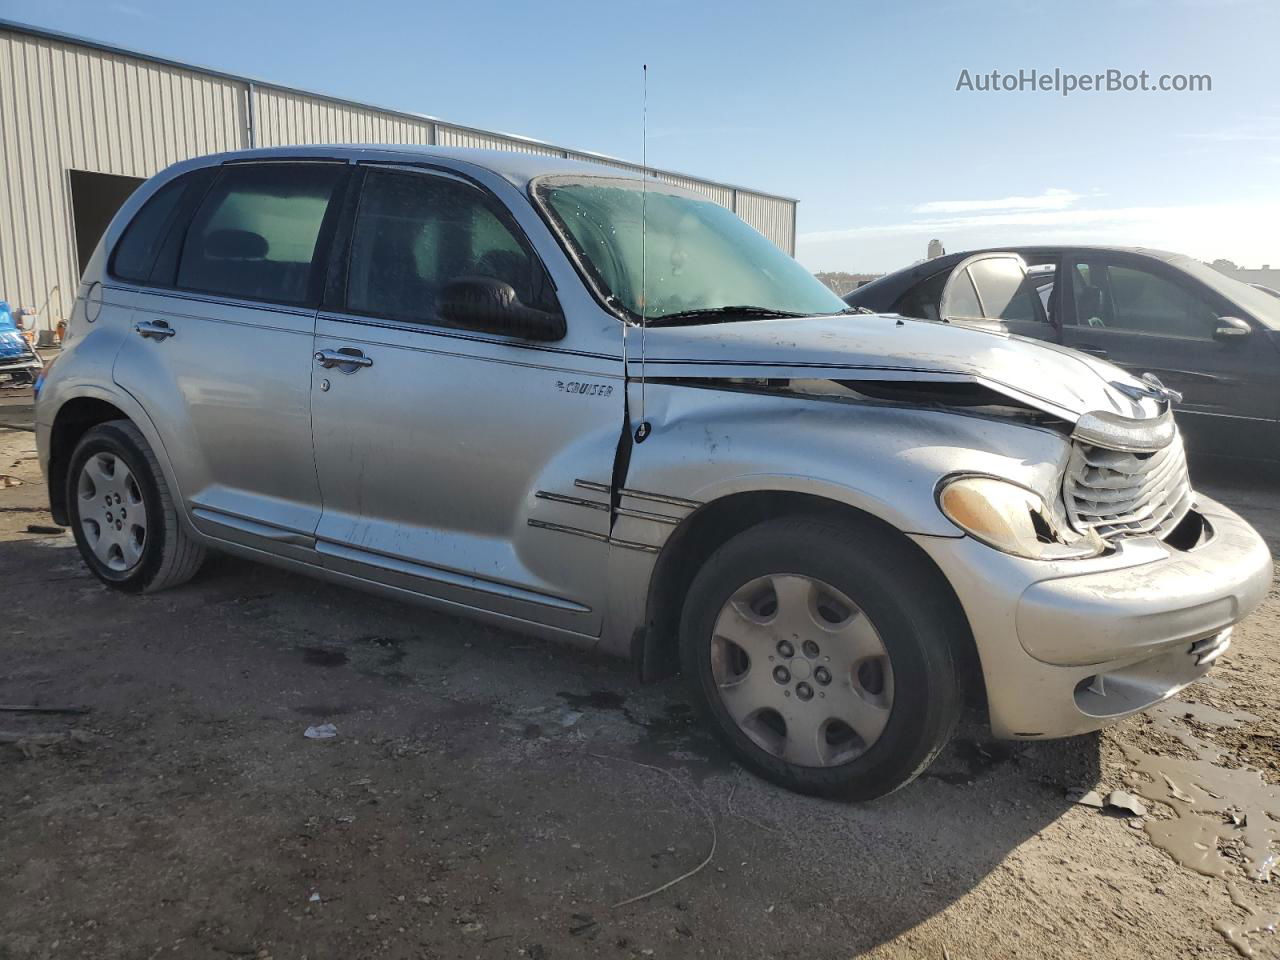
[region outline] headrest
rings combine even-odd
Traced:
[[[1078,312],[1082,315],[1096,316],[1100,314],[1102,307],[1102,291],[1097,287],[1086,285],[1076,291],[1077,305]]]
[[[231,229],[215,230],[204,239],[204,252],[207,257],[219,259],[264,259],[268,251],[268,244],[264,236],[248,231]]]

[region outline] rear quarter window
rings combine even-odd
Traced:
[[[918,283],[900,296],[890,311],[908,317],[935,320],[940,320],[939,306],[943,290],[950,275],[949,271],[944,270],[931,277]]]
[[[121,279],[139,282],[148,280],[170,223],[176,212],[190,179],[189,177],[179,177],[161,188],[142,206],[124,232],[114,251],[110,272]]]

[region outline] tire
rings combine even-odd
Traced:
[[[963,707],[955,645],[968,629],[947,585],[902,536],[875,523],[800,516],[767,521],[738,534],[715,551],[694,578],[684,603],[680,637],[682,667],[695,704],[720,738],[747,767],[767,779],[800,793],[868,801],[905,786],[925,769],[950,740]]]
[[[173,499],[155,455],[139,430],[129,420],[115,420],[92,427],[81,439],[73,452],[67,474],[65,494],[71,528],[82,556],[92,572],[107,586],[128,593],[150,593],[184,583],[193,577],[205,559],[205,549],[183,529]]]

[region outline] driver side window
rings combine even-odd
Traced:
[[[1112,264],[1082,262],[1074,265],[1072,280],[1078,325],[1162,336],[1198,339],[1212,339],[1217,323],[1216,311],[1193,293],[1157,274],[1137,268]]]
[[[448,325],[438,316],[437,301],[446,284],[462,278],[486,277],[510,283],[522,305],[543,306],[554,298],[540,263],[476,187],[444,177],[396,171],[370,170],[366,176],[352,233],[346,300],[349,311],[404,321]]]

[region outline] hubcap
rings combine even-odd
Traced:
[[[82,466],[78,481],[78,513],[80,525],[86,541],[99,561],[113,571],[126,573],[140,562],[146,545],[147,518],[140,488],[125,462],[114,454],[105,452],[92,455]]]
[[[888,721],[893,701],[893,676],[886,649],[872,622],[848,597],[825,582],[800,575],[772,575],[751,581],[735,592],[723,606],[714,626],[711,644],[712,673],[723,705],[742,731],[764,751],[801,767],[823,767],[844,763],[864,753],[879,739]]]

